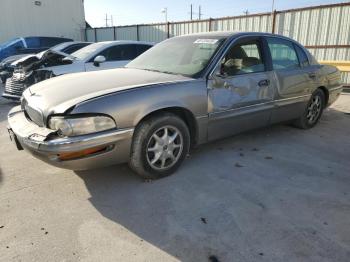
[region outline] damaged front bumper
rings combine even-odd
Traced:
[[[58,137],[53,130],[44,127],[40,127],[34,123],[27,119],[26,115],[19,105],[11,110],[8,116],[8,121],[9,125],[8,129],[12,142],[13,140],[20,151],[23,147],[36,157],[52,165],[63,168],[75,170],[83,170],[120,163],[127,162],[129,157],[131,142],[134,129],[124,129],[100,132],[98,133],[73,137]],[[62,155],[70,155],[74,158],[63,160],[59,157]],[[92,151],[94,148],[104,148],[105,150]],[[78,152],[94,152],[89,154],[83,155]]]

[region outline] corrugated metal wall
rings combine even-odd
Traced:
[[[0,0],[0,43],[16,37],[33,36],[51,36],[68,37],[77,40],[84,40],[85,20],[84,9],[82,0],[42,0],[40,5],[35,5],[35,1],[23,0]]]
[[[277,11],[273,14],[269,13],[244,16],[232,17],[194,21],[189,21],[160,24],[153,24],[91,29],[86,29],[86,37],[88,41],[121,40],[134,40],[154,42],[159,42],[170,37],[201,32],[216,31],[241,31],[272,32],[293,38],[307,47],[314,56],[319,60],[350,60],[350,3],[345,3],[341,4],[337,4],[312,7],[281,11]],[[342,73],[345,83],[350,84],[350,73]]]

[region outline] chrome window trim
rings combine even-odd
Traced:
[[[211,67],[213,68],[208,70],[209,72],[207,75],[207,79],[212,79],[215,70],[222,59],[230,47],[238,40],[245,37],[264,37],[265,39],[268,37],[273,38],[277,38],[288,41],[299,46],[307,55],[309,62],[310,66],[311,64],[309,55],[309,53],[305,51],[306,49],[299,43],[293,39],[283,36],[272,34],[260,33],[256,33],[258,34],[250,33],[252,34],[242,35],[235,37],[234,35],[229,38],[228,37],[229,42],[219,57],[218,61],[214,62],[215,66]],[[217,59],[218,58],[214,58],[213,61]],[[275,69],[271,70],[275,72]]]

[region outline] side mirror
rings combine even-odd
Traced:
[[[103,64],[106,60],[106,58],[104,56],[100,55],[98,56],[96,56],[93,63],[95,65],[93,66],[99,67],[102,62]]]
[[[225,78],[225,74],[224,65],[221,64],[215,71],[214,74],[214,76],[221,79],[221,78]]]

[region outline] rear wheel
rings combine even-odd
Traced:
[[[190,144],[190,136],[188,128],[184,121],[175,115],[168,113],[161,113],[150,118],[144,121],[136,128],[132,146],[132,150],[129,165],[137,174],[144,178],[151,179],[155,179],[170,175],[179,167],[188,153]]]
[[[300,128],[304,129],[308,129],[313,127],[316,125],[320,118],[322,114],[323,110],[325,106],[325,96],[324,92],[320,89],[317,89],[313,94],[310,99],[304,113],[303,114],[299,119],[295,121],[295,125]]]

